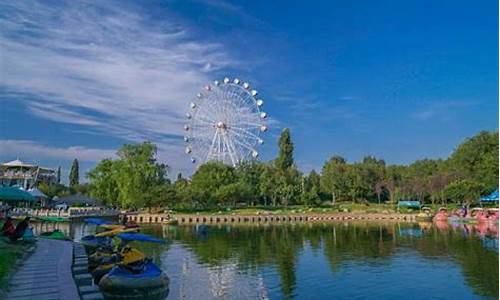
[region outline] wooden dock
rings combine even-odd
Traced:
[[[45,299],[58,300],[79,300],[80,298],[71,272],[72,256],[72,242],[44,239],[40,239],[37,243],[35,251],[22,265],[15,273],[9,282],[6,300],[21,300],[36,299],[41,300]]]

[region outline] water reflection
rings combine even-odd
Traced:
[[[167,273],[171,279],[169,299],[332,299],[360,298],[365,299],[399,299],[403,297],[414,299],[440,298],[445,299],[471,299],[498,298],[498,224],[473,224],[423,223],[419,224],[339,223],[323,224],[258,225],[246,226],[153,226],[144,228],[145,232],[169,239],[168,245],[140,244],[136,245],[152,257]],[[78,224],[69,225],[60,223],[58,228],[76,237],[91,230]]]

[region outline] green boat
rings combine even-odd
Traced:
[[[40,234],[40,238],[50,239],[61,240],[72,240],[61,231],[57,229],[49,232],[45,232]]]
[[[39,216],[35,218],[38,220],[48,222],[68,222],[69,220],[68,218],[52,216]]]

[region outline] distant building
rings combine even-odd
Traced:
[[[7,186],[19,186],[26,190],[36,187],[41,182],[48,184],[57,183],[58,180],[57,175],[57,170],[48,168],[41,167],[36,165],[28,164],[18,159],[1,164],[0,165],[0,184]]]

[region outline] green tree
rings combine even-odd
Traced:
[[[57,196],[59,197],[69,195],[70,193],[69,189],[65,185],[56,183],[57,184],[53,184],[47,185],[46,183],[42,182],[38,185],[39,190],[43,193],[50,198]]]
[[[200,166],[197,171],[193,174],[190,186],[191,190],[198,202],[203,207],[214,207],[218,204],[224,204],[225,199],[217,198],[221,194],[217,194],[218,190],[224,186],[236,183],[235,171],[233,167],[224,164],[220,162],[209,162]]]
[[[291,140],[290,131],[287,127],[281,134],[279,141],[279,152],[278,157],[276,160],[276,166],[279,170],[284,171],[293,166],[294,161],[293,156],[294,145]]]
[[[389,193],[389,198],[391,203],[395,203],[397,200],[398,194],[401,190],[402,182],[406,172],[406,167],[397,165],[391,165],[386,168],[383,184],[384,182],[384,187]]]
[[[101,201],[106,205],[119,205],[119,192],[118,187],[116,182],[115,173],[114,161],[110,159],[105,159],[97,164],[95,168],[87,173],[87,176],[91,183],[90,194],[93,197]]]
[[[277,172],[273,166],[267,165],[264,170],[260,176],[259,181],[260,181],[259,186],[261,197],[265,200],[264,205],[267,205],[269,199],[274,207],[276,206],[278,197],[276,188],[278,179]]]
[[[300,198],[300,202],[307,205],[312,206],[317,206],[321,204],[320,190],[321,188],[321,178],[319,174],[313,169],[308,176],[301,177],[303,182],[301,194]]]
[[[156,185],[165,184],[166,169],[166,165],[157,163],[156,158],[157,146],[149,142],[145,142],[140,144],[126,144],[117,152],[118,158],[113,165],[114,172],[113,173],[119,192],[118,198],[122,206],[127,207],[133,207],[137,208],[149,206],[151,197],[145,197],[146,193],[150,193],[150,189]]]
[[[498,132],[493,132],[481,131],[480,133],[461,144],[452,154],[447,163],[451,171],[456,173],[460,178],[473,180],[483,186],[482,193],[484,194],[492,191],[498,187],[499,177],[498,179],[499,169],[498,159],[499,155],[499,139]]]
[[[335,204],[336,200],[344,197],[347,192],[347,185],[346,178],[348,166],[346,162],[343,157],[337,156],[333,156],[325,163],[322,170],[322,174],[320,180],[321,187],[324,191],[332,196],[332,205]]]
[[[244,189],[245,200],[243,198],[239,201],[247,200],[247,204],[252,206],[259,202],[260,198],[260,178],[265,168],[265,164],[255,161],[248,162],[243,162],[238,165],[235,170],[237,178],[239,183],[241,183],[237,186]]]
[[[156,158],[157,147],[148,141],[140,144],[125,144],[117,153],[118,159],[114,160],[107,159],[98,164],[95,169],[89,172],[88,176],[91,186],[90,194],[108,204],[118,204],[123,207],[142,208],[157,204],[157,200],[163,191],[159,186],[170,183],[166,180],[167,166],[164,164],[157,163]]]
[[[79,184],[79,163],[77,159],[75,158],[72,163],[72,164],[69,176],[69,184],[70,188],[71,188]]]
[[[445,187],[445,193],[447,198],[455,202],[460,203],[465,203],[470,204],[474,202],[478,201],[482,187],[481,185],[471,180],[457,180],[452,182]]]
[[[57,170],[56,181],[59,185],[60,184],[61,178],[61,167],[59,166]]]

